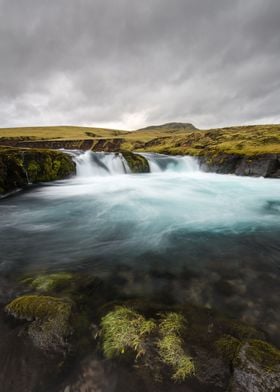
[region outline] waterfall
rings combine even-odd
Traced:
[[[126,161],[121,153],[115,153],[97,152],[87,151],[83,153],[77,152],[72,152],[77,166],[77,175],[80,177],[103,176],[110,175],[114,175],[130,173],[130,169]]]
[[[189,156],[171,156],[162,154],[152,153],[141,153],[141,155],[145,157],[149,163],[151,173],[162,172],[196,172],[200,171],[198,162],[196,158]]]
[[[77,150],[75,151],[67,151],[73,156],[77,166],[77,177],[83,177],[102,176],[126,174],[131,173],[129,166],[124,157],[121,153],[97,152],[90,151],[82,152]],[[136,153],[146,158],[149,164],[151,173],[170,172],[181,172],[190,173],[199,171],[199,165],[196,158],[188,156],[174,156],[152,153]]]

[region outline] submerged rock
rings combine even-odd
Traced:
[[[22,283],[26,283],[31,287],[41,292],[47,292],[55,290],[58,290],[66,288],[69,283],[73,280],[73,276],[71,273],[63,272],[57,272],[59,273],[43,274],[38,275],[35,277],[25,278]]]
[[[35,290],[36,295],[23,295],[10,302],[5,308],[6,312],[15,318],[5,316],[2,320],[3,325],[0,364],[5,364],[5,391],[16,391],[8,377],[19,368],[19,375],[24,385],[32,385],[33,390],[76,391],[85,389],[107,391],[169,391],[214,392],[277,391],[280,387],[280,351],[264,341],[265,335],[252,326],[227,317],[211,309],[190,304],[177,305],[136,298],[118,297],[110,285],[106,286],[100,279],[73,273],[60,272],[36,276],[25,280],[29,289]],[[19,358],[16,358],[14,345],[12,360],[6,359],[10,349],[4,340],[9,338],[10,333],[17,337],[20,345]],[[52,358],[60,358],[56,370],[47,380],[41,381],[40,373],[44,378]],[[34,364],[34,357],[27,362],[29,352],[40,361],[40,367]],[[25,374],[32,374],[33,369],[36,374],[27,381]],[[57,297],[58,293],[70,299]],[[49,294],[41,295],[42,291]]]
[[[22,325],[15,326],[14,320],[12,323],[6,323],[1,310],[0,312],[0,376],[0,388],[1,392],[13,392],[54,391],[54,389],[48,385],[51,382],[59,375],[62,368],[63,368],[65,359],[62,353],[54,352],[46,352],[35,346],[30,340],[26,334],[22,333]]]
[[[65,338],[70,334],[71,330],[69,320],[72,306],[71,302],[60,298],[47,296],[35,295],[25,295],[15,299],[6,306],[7,313],[18,319],[29,321],[31,322],[28,327],[28,333],[35,345],[44,350],[64,351],[67,345]]]

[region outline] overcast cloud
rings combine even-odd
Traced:
[[[249,123],[280,123],[280,0],[84,0],[0,0],[0,126],[55,125],[59,124],[92,125],[132,129],[152,124],[174,121],[192,122],[200,128]]]

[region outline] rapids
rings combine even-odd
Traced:
[[[105,277],[123,293],[152,297],[159,296],[162,301],[181,302],[188,300],[200,304],[225,310],[246,321],[264,324],[272,335],[276,334],[280,319],[277,309],[280,292],[279,265],[280,255],[280,180],[203,173],[194,157],[173,157],[155,154],[142,154],[149,160],[151,174],[131,174],[127,163],[121,154],[71,151],[77,163],[77,177],[42,185],[0,201],[0,273],[15,276],[33,271],[63,270],[82,271]],[[273,287],[273,295],[268,294]]]

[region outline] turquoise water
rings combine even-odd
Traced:
[[[150,174],[131,174],[122,157],[111,154],[86,153],[82,155],[75,152],[78,165],[78,177],[37,187],[0,201],[0,273],[9,276],[32,271],[65,270],[82,271],[106,277],[121,291],[126,293],[159,298],[163,301],[182,302],[186,300],[227,311],[249,322],[265,324],[272,334],[277,334],[278,313],[280,250],[280,180],[202,173],[194,159],[189,157],[169,157],[147,154],[152,170]]]

